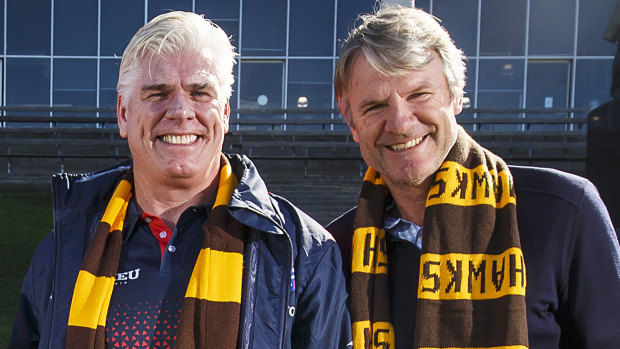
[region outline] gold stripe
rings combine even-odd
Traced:
[[[421,347],[417,349],[528,349],[528,347],[527,346],[519,345],[510,345],[508,346],[484,347]]]
[[[369,167],[366,172],[365,174],[364,181],[370,182],[371,183],[375,185],[385,185],[385,183],[381,177],[379,176],[377,179],[377,173],[375,169],[371,167]]]
[[[218,251],[207,248],[201,250],[191,277],[189,283],[185,297],[202,299],[217,302],[232,302],[241,303],[241,298],[243,260],[243,255],[239,253]]]
[[[217,196],[213,208],[222,205],[227,206],[230,202],[234,190],[238,185],[238,181],[236,177],[232,172],[232,168],[228,161],[225,158],[225,165],[221,167]]]
[[[353,248],[352,272],[357,272],[379,274],[387,274],[387,255],[385,247],[385,230],[375,227],[362,227],[355,230],[353,238],[352,248]]]
[[[110,224],[110,232],[117,230],[122,231],[127,208],[129,201],[132,196],[132,185],[126,180],[122,180],[117,187],[106,209],[101,221]]]
[[[395,348],[394,330],[392,324],[388,322],[376,322],[372,323],[372,328],[370,321],[357,321],[352,324],[353,338],[353,348]],[[369,343],[366,343],[367,339]]]
[[[84,270],[80,270],[77,278],[71,304],[68,325],[73,326],[85,327],[95,329],[99,326],[105,326],[109,303],[115,281],[114,277],[96,276]]]
[[[455,162],[450,161],[446,161],[442,166],[437,173],[435,181],[428,194],[426,207],[439,204],[449,204],[461,206],[490,205],[498,208],[502,208],[508,204],[516,204],[516,200],[512,188],[512,181],[510,173],[506,170],[500,171],[498,175],[495,170],[489,171],[484,164],[473,169],[469,169]],[[499,200],[496,200],[496,194],[499,194]],[[501,188],[501,193],[498,189]]]
[[[521,249],[517,248],[510,248],[500,255],[478,254],[464,254],[454,253],[442,255],[426,253],[422,255],[419,276],[418,298],[433,300],[473,300],[496,299],[508,295],[525,295],[526,287],[526,272]]]

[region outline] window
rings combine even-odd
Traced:
[[[96,105],[97,71],[97,63],[95,59],[55,59],[54,62],[53,102],[54,106],[66,106],[91,107]],[[76,70],[79,74],[75,74]]]
[[[504,1],[484,0],[481,6],[480,51],[480,55],[499,56],[519,56],[524,55],[526,6],[526,0],[508,0]]]
[[[55,0],[54,3],[54,55],[97,55],[97,1],[69,0]]]
[[[334,37],[334,0],[325,0],[321,1],[291,1],[290,18],[289,54],[301,56],[332,56],[334,49],[333,41]]]
[[[478,108],[493,109],[500,109],[521,108],[523,101],[523,61],[519,60],[499,59],[501,60],[485,60],[481,59],[479,66],[479,82],[477,100]],[[489,117],[497,117],[514,118],[519,114],[501,114],[485,113],[478,116],[482,118]],[[502,129],[514,129],[518,125],[502,125],[494,126],[484,125],[483,127],[490,127],[495,130]]]
[[[100,54],[103,56],[122,56],[124,50],[134,34],[144,23],[144,1],[140,0],[106,0],[101,2],[101,45]]]
[[[569,105],[569,86],[571,70],[571,66],[570,61],[556,61],[535,60],[528,62],[527,95],[526,108],[536,109],[555,108],[567,108]],[[543,114],[534,114],[528,115],[525,117],[567,117],[566,113],[548,113]],[[564,125],[532,125],[532,129],[561,129],[565,127]]]
[[[606,55],[613,56],[615,51],[615,46],[602,38],[605,27],[612,12],[615,1],[603,0],[590,0],[586,1],[579,1],[579,13],[578,34],[577,43],[578,41],[577,55],[589,55],[593,56]]]
[[[573,55],[573,50],[575,23],[575,2],[563,0],[536,0],[530,2],[530,11],[529,48],[528,53],[531,55]]]
[[[306,110],[324,110],[331,109],[332,73],[332,60],[292,60],[289,62],[287,100],[287,109],[292,109],[301,111]],[[289,119],[305,119],[319,117],[327,118],[331,115],[330,113],[324,114],[294,114],[292,113],[286,116]],[[319,125],[308,125],[308,127],[319,127]],[[305,126],[296,128],[307,128]]]
[[[476,46],[478,7],[478,1],[462,1],[434,0],[433,14],[442,20],[442,24],[448,31],[457,46],[464,51],[467,56],[476,55],[477,50]]]
[[[592,109],[610,100],[610,90],[612,74],[612,60],[596,59],[585,59],[576,61],[575,102],[575,107],[584,107]]]
[[[7,54],[22,55],[50,55],[50,44],[51,8],[50,1],[46,0],[22,0],[20,1],[7,1],[7,13],[10,14],[7,18]]]
[[[286,26],[287,10],[285,1],[277,0],[266,0],[262,1],[243,1],[243,23],[242,27],[243,33],[241,53],[244,55],[255,56],[281,56],[285,55],[286,35],[287,30]]]
[[[240,88],[240,108],[260,110],[263,109],[281,109],[283,106],[283,93],[282,88],[283,84],[284,62],[280,61],[249,61],[241,61],[241,72],[239,80]],[[267,114],[253,114],[250,112],[242,115],[243,118],[265,118],[274,116]]]

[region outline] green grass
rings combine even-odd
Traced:
[[[39,241],[51,230],[53,225],[51,195],[50,193],[0,193],[0,244],[3,248],[0,255],[0,347],[6,349],[20,293],[22,281],[30,263],[35,248]]]

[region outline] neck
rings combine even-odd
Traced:
[[[428,179],[418,185],[404,186],[401,184],[396,185],[391,183],[384,179],[388,187],[402,218],[421,226],[423,226],[426,200],[430,187],[431,181]]]
[[[145,212],[159,217],[173,230],[181,214],[189,207],[203,203],[216,194],[218,188],[219,176],[219,172],[206,178],[201,185],[186,185],[181,181],[173,181],[173,186],[169,183],[157,183],[139,175],[141,171],[135,171],[134,176],[134,191],[136,200],[141,209]]]

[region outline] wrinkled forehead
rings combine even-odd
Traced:
[[[200,52],[196,51],[182,51],[169,54],[156,53],[147,55],[139,61],[137,68],[140,72],[142,84],[171,84],[180,83],[184,85],[194,84],[201,84],[210,85],[215,91],[219,93],[219,83],[213,58],[210,50],[204,50]]]

